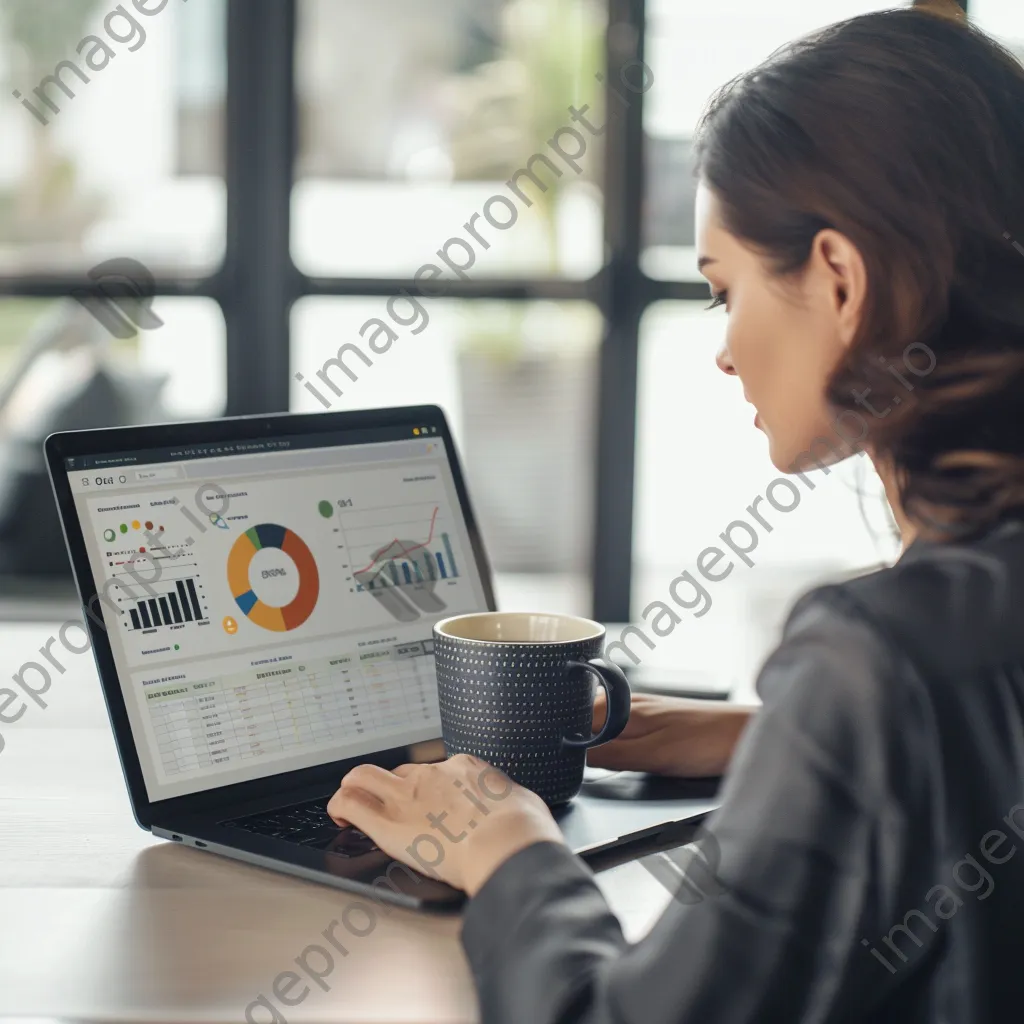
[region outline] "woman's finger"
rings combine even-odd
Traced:
[[[338,789],[327,805],[327,814],[341,827],[352,825],[364,833],[371,834],[385,818],[384,805],[380,799],[364,790],[354,787]]]
[[[341,789],[355,787],[375,796],[383,803],[387,803],[389,799],[400,799],[405,792],[405,788],[400,778],[395,774],[376,765],[363,763],[350,770],[341,781]]]

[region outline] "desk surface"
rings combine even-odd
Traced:
[[[69,656],[57,646],[67,670],[53,679],[44,709],[32,704],[15,724],[0,724],[0,864],[0,1015],[84,1021],[212,1022],[244,1020],[246,1007],[261,993],[271,996],[271,984],[352,902],[344,893],[157,840],[133,822],[90,653]],[[365,939],[353,939],[326,982],[285,1015],[289,1024],[318,1021],[348,1024],[465,1024],[478,1020],[475,995],[459,941],[460,919],[426,916],[396,908]],[[597,879],[631,939],[645,933],[670,897],[637,863],[628,863],[601,872]],[[58,624],[0,624],[1,676],[6,680],[49,639]],[[271,1021],[270,1013],[257,1007],[254,1021]]]

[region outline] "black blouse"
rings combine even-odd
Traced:
[[[522,850],[500,868],[466,907],[462,939],[479,991],[483,1024],[709,1024],[889,1021],[905,1024],[983,1024],[1024,1019],[1024,524],[1013,521],[966,545],[913,542],[895,566],[845,583],[817,589],[798,601],[787,622],[782,642],[764,665],[756,685],[764,704],[743,735],[723,785],[723,805],[706,823],[715,848],[701,861],[704,898],[673,899],[651,932],[638,944],[627,944],[588,868],[561,845],[544,841]]]

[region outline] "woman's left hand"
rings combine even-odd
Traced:
[[[367,763],[354,768],[342,779],[340,788],[328,803],[328,813],[341,827],[350,824],[366,834],[389,856],[474,896],[497,868],[518,851],[538,841],[565,842],[542,798],[515,783],[497,769],[470,755],[459,754],[440,764],[405,764],[391,771]]]

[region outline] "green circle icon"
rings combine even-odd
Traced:
[[[318,512],[325,518],[330,518],[333,513],[333,508],[332,503],[326,500],[323,500],[318,503]]]
[[[108,529],[104,531],[104,539],[108,542],[114,542],[116,535],[114,529]]]
[[[121,533],[123,534],[127,533],[128,528],[127,524],[123,523],[121,523],[119,528]]]

